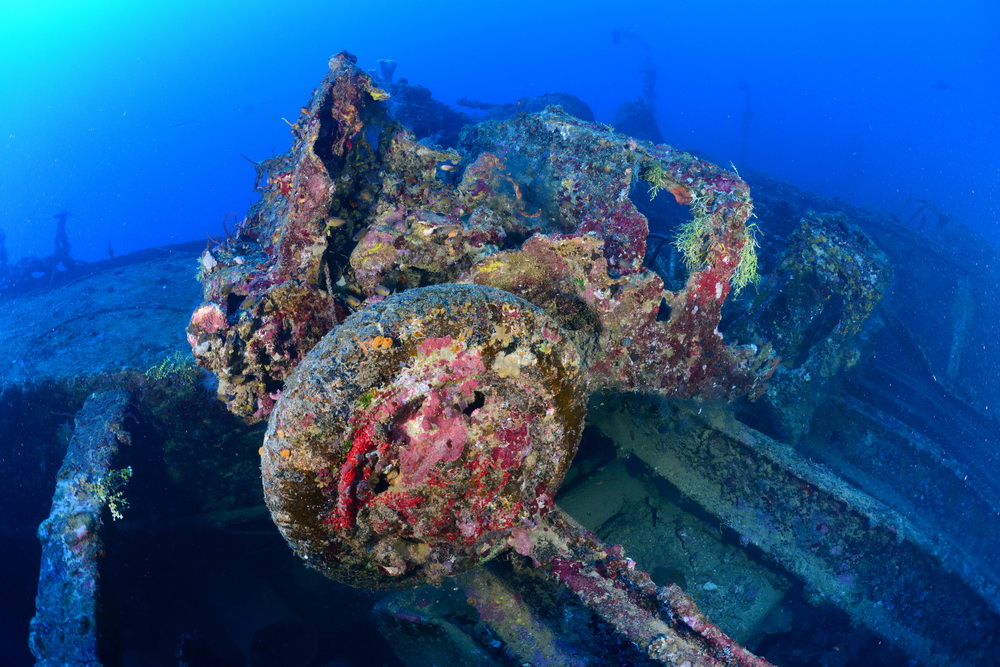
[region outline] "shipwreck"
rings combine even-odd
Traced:
[[[1000,630],[996,523],[1000,512],[997,454],[986,455],[1000,428],[988,406],[1000,387],[989,319],[1000,290],[997,254],[955,222],[929,230],[802,191],[759,174],[742,175],[670,146],[640,141],[552,105],[479,120],[441,108],[422,89],[359,69],[352,55],[340,53],[294,124],[290,151],[256,163],[256,205],[222,238],[111,259],[75,283],[16,296],[1,316],[13,360],[0,377],[0,419],[11,445],[34,443],[16,462],[36,464],[24,482],[55,489],[55,498],[20,497],[24,521],[10,529],[12,541],[38,532],[43,549],[28,643],[39,664],[375,664],[562,665],[991,664]],[[24,326],[23,312],[46,313]]]

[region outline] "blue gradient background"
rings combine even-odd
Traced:
[[[218,234],[227,213],[245,214],[250,202],[254,170],[239,154],[258,159],[286,150],[292,139],[282,117],[293,119],[325,72],[328,56],[347,48],[365,69],[384,57],[398,61],[397,76],[429,87],[438,99],[451,104],[461,96],[500,102],[553,91],[573,92],[591,105],[599,121],[611,123],[618,104],[640,96],[642,65],[648,54],[658,66],[659,123],[667,142],[737,167],[758,169],[810,189],[895,213],[908,196],[927,199],[996,242],[1000,228],[1000,3],[971,0],[947,2],[772,1],[768,2],[456,2],[176,2],[166,3],[0,0],[0,228],[6,232],[10,259],[52,253],[56,211],[72,210],[68,231],[77,259],[105,258],[109,238],[117,253]],[[744,79],[752,90],[754,112],[746,163],[739,163]],[[614,44],[613,28],[635,36]]]

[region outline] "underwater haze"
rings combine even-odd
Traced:
[[[995,666],[1000,614],[1000,1],[754,0],[599,2],[349,2],[0,0],[0,566],[0,665],[104,665],[126,667],[423,667],[435,665],[826,667]]]
[[[569,92],[589,103],[598,121],[613,124],[619,105],[643,96],[644,74],[655,68],[656,113],[664,142],[737,168],[760,170],[803,187],[896,214],[910,198],[924,200],[995,241],[1000,204],[1000,5],[985,0],[901,1],[624,2],[380,3],[334,2],[295,4],[217,1],[159,3],[3,0],[0,6],[0,220],[10,261],[51,253],[57,212],[70,211],[67,231],[74,258],[91,261],[144,248],[222,234],[225,216],[242,217],[249,208],[254,162],[285,150],[291,138],[285,118],[293,123],[334,53],[348,49],[366,69],[385,57],[398,62],[397,76],[427,87],[449,105],[462,98],[501,103],[549,92]]]

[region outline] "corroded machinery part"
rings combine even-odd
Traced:
[[[756,280],[756,244],[749,220],[753,209],[749,186],[736,174],[668,146],[639,143],[604,126],[575,119],[554,107],[537,114],[520,114],[505,122],[483,122],[466,131],[462,147],[468,151],[494,151],[516,185],[516,192],[536,208],[539,221],[552,220],[552,230],[576,232],[568,238],[547,232],[545,240],[536,235],[520,246],[479,261],[469,272],[471,281],[506,289],[542,307],[575,337],[589,368],[592,386],[612,390],[654,392],[667,396],[730,399],[762,392],[775,365],[769,348],[728,346],[719,330],[722,308],[732,289],[738,290]],[[675,240],[689,272],[685,285],[677,291],[666,290],[660,277],[643,267],[648,229],[646,219],[630,201],[641,181],[648,185],[652,196],[671,194],[678,203],[689,208],[692,218],[681,226]],[[590,242],[596,242],[598,254],[593,254]]]
[[[576,450],[584,421],[587,395],[576,350],[552,319],[534,306],[506,292],[482,286],[444,285],[408,290],[362,310],[322,339],[291,376],[270,418],[262,453],[263,489],[274,520],[294,550],[312,566],[339,581],[369,587],[405,586],[436,582],[488,559],[511,543],[516,549],[529,549],[528,532],[553,505],[553,497]]]
[[[817,410],[828,398],[830,383],[840,374],[858,363],[865,345],[882,324],[883,318],[871,316],[892,282],[893,271],[889,259],[863,230],[843,215],[823,215],[811,211],[788,238],[775,269],[760,288],[749,310],[733,324],[729,331],[746,340],[767,339],[781,360],[757,409],[756,427],[781,435],[782,440],[798,442],[807,436]]]
[[[252,422],[267,418],[287,376],[322,336],[352,311],[377,302],[392,293],[433,284],[461,282],[464,275],[529,299],[566,327],[553,303],[569,299],[583,304],[598,327],[574,335],[597,386],[628,391],[651,391],[670,396],[728,398],[761,392],[771,371],[769,350],[728,346],[717,329],[729,290],[747,285],[755,274],[754,238],[746,223],[753,209],[748,186],[736,175],[674,148],[639,143],[602,125],[580,121],[556,107],[498,122],[482,122],[465,130],[460,151],[420,144],[391,114],[387,94],[356,66],[354,57],[343,52],[331,60],[329,72],[292,128],[296,140],[288,153],[257,164],[260,200],[229,237],[205,251],[200,264],[205,299],[188,326],[188,340],[199,363],[219,376],[219,393],[231,411]],[[677,239],[690,273],[685,287],[667,291],[655,273],[643,268],[649,225],[630,198],[641,182],[689,207],[693,216]],[[534,239],[555,243],[565,237],[589,240],[597,253],[584,261],[588,277],[568,279],[566,261],[551,254],[539,271],[531,266],[543,248]],[[501,252],[505,285],[481,279]],[[559,288],[555,294],[534,289],[539,285]]]
[[[551,238],[539,235],[527,240],[520,249],[498,253],[473,266],[463,279],[509,291],[535,304],[551,315],[575,342],[588,369],[590,389],[655,393],[673,397],[694,397],[731,400],[744,395],[755,396],[762,392],[775,365],[768,349],[727,346],[718,328],[724,296],[721,282],[713,283],[718,289],[699,293],[701,282],[696,280],[693,288],[676,293],[664,292],[662,279],[650,270],[612,278],[599,240],[589,235]],[[661,301],[670,298],[670,317],[661,317]],[[714,277],[710,267],[695,274],[724,282],[725,278]]]
[[[705,617],[691,598],[675,585],[658,588],[647,573],[638,568],[619,545],[608,546],[560,510],[548,514],[541,525],[530,534],[532,558],[581,599],[586,606],[655,661],[670,665],[687,665],[691,667],[770,667],[770,663],[741,646]]]
[[[294,142],[289,152],[256,164],[259,198],[245,219],[202,254],[199,271],[205,303],[195,311],[186,332],[196,360],[219,378],[219,394],[232,412],[251,422],[266,419],[285,378],[314,344],[349,313],[345,295],[333,289],[346,258],[334,251],[348,247],[374,203],[372,188],[381,165],[382,135],[402,131],[402,126],[385,118],[385,109],[379,102],[388,96],[354,65],[355,57],[342,52],[330,60],[330,70],[292,127]]]
[[[532,535],[536,561],[546,569],[521,566],[521,559],[489,564],[454,577],[455,586],[429,587],[390,593],[372,610],[381,630],[405,665],[475,665],[481,667],[528,664],[540,667],[583,667],[591,665],[686,665],[690,667],[769,667],[769,663],[738,645],[707,619],[691,599],[676,584],[659,588],[616,547],[606,545],[559,510],[548,514]]]

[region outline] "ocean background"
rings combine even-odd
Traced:
[[[260,0],[162,3],[2,0],[0,7],[0,220],[10,261],[52,253],[56,212],[70,211],[68,232],[74,258],[93,261],[143,248],[221,235],[226,215],[243,216],[250,206],[254,173],[250,162],[284,151],[291,142],[289,126],[326,70],[328,57],[346,48],[367,69],[384,57],[398,62],[396,76],[430,88],[436,98],[452,105],[460,97],[499,103],[556,91],[576,94],[591,106],[599,122],[612,123],[618,106],[643,94],[643,70],[655,66],[658,121],[666,142],[736,169],[758,169],[802,187],[896,214],[910,198],[925,200],[996,242],[1000,231],[1000,4],[984,0],[912,1],[620,2],[335,2],[287,4]]]
[[[261,433],[239,423],[214,399],[216,384],[193,367],[183,326],[198,301],[199,244],[217,244],[256,201],[253,164],[290,147],[293,124],[337,52],[349,51],[367,71],[384,59],[396,61],[395,80],[426,86],[436,99],[470,114],[459,98],[501,104],[550,93],[571,93],[590,105],[598,122],[615,125],[621,104],[653,98],[662,141],[743,175],[758,192],[761,256],[771,262],[761,287],[729,300],[721,331],[744,343],[756,329],[799,334],[820,347],[845,303],[802,287],[804,306],[789,298],[786,314],[808,313],[785,327],[780,297],[753,311],[756,295],[784,296],[775,264],[812,202],[832,203],[779,185],[769,176],[897,219],[849,208],[850,223],[815,248],[854,247],[854,228],[876,237],[892,260],[893,282],[855,342],[862,363],[838,370],[812,434],[796,443],[795,456],[830,467],[843,488],[860,488],[908,517],[927,521],[930,546],[959,545],[939,558],[942,571],[974,551],[970,578],[1000,573],[996,504],[964,502],[1000,497],[1000,461],[995,414],[999,375],[996,261],[1000,227],[1000,3],[983,0],[694,2],[349,2],[297,3],[176,0],[170,3],[0,0],[0,264],[57,256],[57,218],[66,212],[71,258],[96,263],[94,282],[52,280],[5,299],[0,318],[8,350],[0,376],[0,529],[8,549],[0,557],[0,664],[31,664],[26,641],[39,569],[37,526],[48,510],[55,476],[76,417],[59,384],[112,364],[119,333],[157,361],[127,359],[128,368],[156,377],[166,393],[195,372],[192,414],[176,418],[178,435],[138,426],[131,514],[120,524],[104,520],[108,538],[106,590],[117,645],[133,664],[170,664],[180,636],[209,617],[198,594],[241,613],[241,600],[224,590],[231,583],[271,584],[271,566],[289,579],[276,588],[309,597],[321,627],[360,655],[374,645],[386,664],[398,664],[370,618],[375,595],[333,585],[298,562],[264,515],[257,481]],[[673,490],[623,500],[618,490],[638,478],[636,460],[604,440],[591,439],[578,475],[577,505],[649,511],[651,528],[625,514],[620,528],[657,542]],[[883,643],[873,632],[813,609],[809,591],[797,586],[788,596],[808,631],[787,644],[815,644],[798,665],[823,650],[832,667]],[[760,402],[732,408],[741,419],[787,445],[781,415],[768,414]],[[261,510],[231,531],[184,523],[217,507]],[[779,532],[767,520],[772,501],[763,490],[754,501],[767,510],[746,532],[703,540],[754,552],[750,528]],[[863,435],[905,433],[939,458],[912,456],[910,439],[864,440]],[[909,588],[951,600],[964,590],[951,580],[939,586]],[[825,518],[803,524],[818,545],[832,531]],[[664,194],[655,203],[637,191],[636,204],[662,212],[676,203]],[[788,357],[781,371],[788,387],[805,364]],[[186,248],[122,257],[130,252],[192,241]],[[878,665],[915,665],[887,649]],[[343,653],[329,666],[361,665],[366,658]],[[967,596],[996,605],[997,586]],[[719,586],[692,578],[690,588],[703,594]],[[680,573],[661,566],[659,582],[681,580]],[[836,584],[852,590],[854,573],[843,570]],[[743,570],[703,562],[703,571]],[[931,599],[927,614],[952,607]],[[325,623],[328,611],[352,621]],[[969,617],[955,613],[945,620],[960,625]],[[869,476],[851,479],[852,465]],[[654,542],[645,555],[666,551]]]

